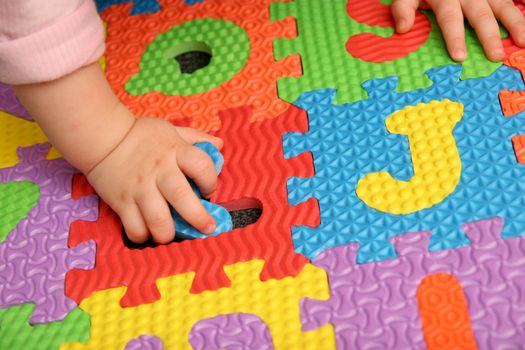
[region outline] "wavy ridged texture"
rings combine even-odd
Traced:
[[[155,336],[149,335],[142,335],[130,341],[126,345],[125,350],[164,350],[163,343],[161,339]]]
[[[364,264],[356,264],[356,255],[359,248],[357,244],[344,245],[326,250],[313,262],[327,271],[331,290],[330,301],[304,299],[301,304],[303,328],[309,331],[330,322],[335,328],[338,349],[356,348],[361,349],[379,348],[386,349],[426,349],[419,311],[417,296],[418,286],[425,277],[438,272],[452,275],[459,281],[467,300],[471,324],[479,349],[522,349],[525,336],[525,237],[502,239],[501,235],[504,221],[501,217],[462,225],[471,242],[471,246],[429,253],[429,232],[411,233],[391,239],[398,256],[394,259]],[[428,330],[431,337],[436,329],[431,326]],[[462,342],[453,343],[455,349]]]
[[[44,158],[51,146],[45,144],[19,149],[20,163],[11,168],[0,169],[0,182],[19,181],[27,181],[37,184],[40,190],[40,196],[37,203],[0,245],[0,307],[31,303],[35,303],[36,307],[30,321],[34,324],[61,320],[76,306],[75,302],[65,296],[64,286],[66,271],[73,269],[91,269],[95,261],[95,244],[91,240],[70,250],[67,245],[70,223],[76,220],[88,220],[93,221],[97,219],[97,196],[83,197],[77,200],[71,198],[72,175],[76,170],[62,159],[48,161]]]
[[[194,293],[230,286],[230,282],[223,270],[223,266],[253,259],[264,259],[266,263],[261,276],[263,280],[296,275],[308,260],[294,252],[291,237],[290,226],[301,224],[315,226],[319,224],[319,214],[315,199],[296,207],[287,204],[286,179],[292,176],[313,176],[312,158],[307,154],[287,162],[283,157],[281,134],[290,131],[307,131],[307,119],[305,113],[294,106],[277,118],[261,122],[250,123],[252,115],[250,107],[221,111],[222,128],[218,134],[225,142],[222,152],[225,161],[216,195],[211,201],[225,205],[248,198],[255,198],[261,202],[263,211],[260,218],[255,224],[213,237],[199,239],[139,250],[131,250],[125,247],[122,239],[120,222],[104,203],[100,203],[100,219],[95,223],[73,223],[69,242],[72,246],[91,239],[97,241],[97,264],[95,269],[86,271],[71,271],[66,281],[67,295],[79,302],[94,291],[119,286],[129,286],[121,302],[121,306],[131,306],[158,300],[160,296],[155,284],[157,278],[193,271],[197,273],[190,289]],[[74,186],[75,193],[84,194],[89,192],[87,182],[78,178]]]
[[[222,315],[199,321],[193,326],[189,336],[189,341],[194,350],[229,349],[249,349],[270,350],[274,349],[270,332],[266,324],[258,317],[254,315],[243,313],[233,314]]]
[[[207,0],[189,7],[180,0],[159,0],[161,9],[155,13],[129,17],[130,4],[112,6],[101,14],[108,26],[107,47],[106,55],[107,65],[106,74],[112,87],[126,106],[139,116],[154,116],[175,121],[181,118],[192,118],[192,126],[205,130],[217,130],[220,126],[217,112],[222,109],[250,105],[254,108],[252,121],[273,118],[284,112],[288,106],[285,102],[278,100],[276,79],[285,76],[298,76],[302,71],[297,57],[275,62],[273,57],[272,40],[279,37],[291,37],[296,35],[294,20],[288,20],[271,23],[269,17],[269,5],[273,0]],[[172,96],[153,91],[138,96],[128,93],[124,87],[131,77],[139,73],[142,55],[157,36],[184,22],[204,18],[218,18],[231,22],[244,29],[250,40],[250,54],[244,67],[228,81],[207,91],[187,96],[177,95]],[[155,61],[147,63],[156,65]]]
[[[311,332],[302,332],[299,312],[300,298],[307,297],[324,299],[328,298],[328,284],[323,270],[307,264],[296,277],[289,277],[278,280],[259,281],[258,276],[265,261],[253,260],[248,262],[238,263],[225,267],[226,273],[232,282],[230,288],[222,288],[216,291],[194,294],[188,293],[194,274],[190,273],[163,278],[156,281],[162,297],[155,303],[123,308],[119,304],[119,300],[125,292],[125,287],[98,291],[81,303],[80,308],[91,315],[91,337],[86,344],[66,343],[61,346],[61,350],[88,349],[123,349],[128,341],[142,335],[153,334],[161,339],[166,349],[191,349],[189,338],[192,326],[200,320],[231,313],[247,313],[256,315],[267,325],[277,349],[334,349],[335,343],[333,329],[330,325]]]
[[[4,111],[15,116],[28,120],[32,120],[32,118],[22,105],[18,99],[10,86],[0,82],[0,110]]]

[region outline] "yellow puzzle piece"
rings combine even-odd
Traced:
[[[156,336],[163,340],[165,350],[174,349],[191,349],[188,339],[192,326],[200,320],[231,313],[246,313],[255,314],[264,321],[271,333],[275,349],[335,349],[335,337],[333,327],[328,325],[314,331],[302,332],[301,328],[299,304],[302,298],[329,299],[329,290],[326,272],[308,263],[296,278],[288,277],[278,280],[260,281],[259,276],[265,261],[259,260],[226,266],[225,270],[232,282],[231,287],[197,294],[188,293],[195,273],[190,273],[159,279],[157,285],[162,296],[161,300],[151,304],[140,305],[136,307],[122,308],[118,302],[126,291],[126,287],[115,288],[96,292],[80,304],[80,308],[91,315],[91,337],[87,344],[73,343],[66,343],[61,346],[60,350],[87,349],[124,349],[127,343],[133,339],[145,334]]]
[[[409,214],[432,206],[442,201],[455,190],[461,175],[461,161],[453,133],[453,128],[461,119],[463,115],[463,104],[446,100],[440,101],[434,101],[407,107],[394,113],[385,120],[387,130],[392,133],[407,135],[413,164],[414,176],[407,182],[394,179],[388,172],[380,172],[368,174],[359,181],[356,190],[357,196],[369,206],[383,212],[394,214]]]
[[[40,143],[49,142],[46,136],[37,124],[34,122],[23,119],[4,112],[0,111],[0,168],[4,168],[11,167],[17,164],[19,161],[16,151],[18,147],[25,147]],[[51,148],[46,158],[49,160],[52,159],[60,158],[61,156],[55,148]]]

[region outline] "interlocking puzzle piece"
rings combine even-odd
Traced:
[[[24,218],[37,202],[39,195],[40,195],[38,186],[29,182],[8,182],[3,184],[0,183],[0,211],[2,214],[2,218],[0,222],[0,242],[4,241],[7,236],[14,228],[22,218]]]
[[[63,159],[48,161],[44,158],[51,146],[45,144],[19,149],[20,162],[14,167],[0,169],[0,183],[15,181],[27,181],[38,185],[40,192],[38,202],[0,245],[0,307],[4,307],[33,302],[36,306],[30,321],[34,324],[62,320],[77,304],[65,295],[65,275],[68,270],[93,268],[95,257],[95,242],[87,242],[72,249],[67,248],[70,224],[75,220],[88,220],[93,221],[97,219],[97,197],[87,196],[74,201],[71,197],[72,177],[76,170]]]
[[[248,349],[273,350],[274,348],[270,331],[267,326],[258,316],[250,314],[241,313],[237,314],[220,315],[209,319],[198,321],[192,328],[188,339],[194,350],[228,349],[232,348],[241,349]]]
[[[337,89],[338,93],[336,103],[351,102],[366,98],[366,93],[360,88],[360,84],[368,79],[386,77],[395,75],[400,76],[399,91],[406,91],[431,86],[431,81],[422,73],[430,68],[453,63],[446,50],[441,33],[433,14],[425,13],[432,24],[430,34],[425,29],[426,24],[423,19],[408,33],[401,36],[394,34],[393,27],[394,23],[390,9],[386,9],[380,0],[353,1],[345,0],[322,1],[314,0],[297,0],[271,4],[271,19],[278,19],[290,16],[296,18],[299,36],[291,40],[275,40],[274,47],[276,60],[292,54],[300,54],[304,74],[298,78],[286,77],[278,80],[279,97],[292,103],[304,92],[330,87]],[[491,62],[486,59],[481,46],[473,30],[469,28],[465,32],[468,57],[463,63],[464,68],[462,78],[482,77],[494,71],[501,64]],[[373,35],[383,37],[381,45],[372,45],[367,41],[362,42],[361,58],[363,50],[368,54],[372,49],[391,61],[379,63],[369,62],[349,54],[344,44],[354,36],[368,33],[367,38]],[[405,42],[408,48],[402,51],[395,43],[404,38],[410,38],[423,45],[416,48]],[[358,22],[365,19],[372,27]],[[366,54],[363,58],[370,59]],[[419,13],[416,18],[422,18]],[[398,58],[392,61],[396,54]],[[394,46],[396,50],[389,50]],[[423,40],[426,35],[429,39]],[[377,57],[371,53],[372,58]]]
[[[513,91],[506,89],[500,92],[499,96],[503,112],[505,116],[512,116],[521,112],[525,109],[525,91]],[[521,50],[514,53],[507,57],[504,63],[506,65],[519,70],[521,73],[523,78],[525,79],[525,50]]]
[[[75,308],[62,322],[54,322],[47,324],[37,325],[31,326],[27,320],[30,316],[35,306],[27,303],[27,305],[15,306],[4,309],[0,309],[0,349],[44,350],[56,350],[61,343],[77,341],[84,342],[89,339],[90,327],[89,315],[77,308]]]
[[[442,273],[435,273],[424,278],[419,285],[417,291],[417,295],[420,317],[427,350],[458,349],[476,349],[477,347],[468,312],[468,305],[460,283],[456,278],[448,274]]]
[[[198,3],[201,3],[205,0],[184,0],[186,4],[191,5]]]
[[[224,109],[245,106],[253,106],[252,121],[275,118],[290,106],[278,98],[276,82],[277,78],[287,76],[299,76],[301,72],[300,61],[297,56],[275,61],[273,53],[272,39],[283,37],[292,37],[296,35],[295,22],[291,19],[274,22],[270,21],[269,4],[275,0],[207,0],[199,4],[187,7],[182,0],[158,0],[161,8],[157,13],[129,17],[130,4],[115,5],[103,12],[102,17],[108,24],[107,48],[106,52],[108,80],[120,99],[137,116],[155,116],[175,122],[181,119],[192,119],[191,126],[204,130],[218,130],[220,126],[218,112]],[[243,29],[249,39],[250,53],[242,69],[230,79],[220,85],[205,91],[188,95],[170,95],[159,92],[155,89],[140,95],[135,95],[125,90],[125,85],[146,66],[157,66],[160,62],[142,59],[148,47],[158,38],[169,38],[166,32],[179,25],[191,26],[191,21],[213,18],[230,22]],[[203,86],[209,86],[208,81],[217,80],[211,76],[205,76],[207,71],[213,67],[213,61],[221,58],[213,56],[213,52],[223,50],[215,46],[210,48],[212,53],[212,64],[195,72],[204,76],[202,80]],[[224,39],[221,45],[227,48],[228,55],[240,57],[237,37]],[[167,54],[178,43],[159,42]],[[170,81],[176,86],[177,80],[169,74],[162,77],[163,81]],[[172,60],[173,66],[177,65],[176,61]]]
[[[517,161],[521,164],[525,164],[525,135],[517,135],[512,137],[513,146]]]
[[[102,12],[111,6],[124,3],[133,3],[133,6],[130,12],[131,15],[135,15],[144,14],[154,13],[160,10],[160,6],[157,0],[95,0],[98,12]]]
[[[33,145],[37,143],[42,143],[48,141],[46,136],[36,123],[19,118],[1,111],[0,112],[0,130],[1,134],[0,141],[0,168],[4,168],[11,167],[18,163],[17,150],[18,147],[25,147]],[[61,157],[57,150],[52,147],[46,159],[51,160]]]
[[[287,203],[286,179],[292,176],[314,176],[312,157],[307,154],[288,161],[283,158],[283,144],[277,141],[287,131],[306,131],[308,123],[304,112],[294,106],[274,120],[250,123],[252,116],[250,106],[221,112],[222,128],[217,135],[225,141],[221,151],[225,159],[225,164],[220,176],[217,190],[212,202],[219,203],[231,211],[253,207],[262,208],[262,215],[256,223],[215,237],[209,237],[203,240],[192,240],[140,250],[129,250],[123,243],[120,221],[102,201],[99,211],[100,219],[94,223],[75,222],[72,226],[70,236],[70,246],[90,240],[97,241],[97,263],[95,269],[83,271],[71,271],[66,278],[66,290],[68,296],[79,302],[94,291],[126,285],[128,289],[121,303],[122,306],[132,306],[157,300],[160,296],[154,282],[159,278],[192,271],[196,273],[190,292],[195,293],[230,286],[230,281],[224,273],[223,266],[253,259],[264,259],[266,263],[260,277],[264,280],[296,275],[307,262],[305,257],[294,252],[290,229],[292,225],[303,224],[313,226],[319,225],[319,208],[313,199],[294,208]],[[89,193],[87,182],[79,181],[73,187],[82,194]]]
[[[32,118],[22,105],[9,85],[0,82],[0,110],[27,120],[32,120]]]
[[[320,201],[321,225],[317,227],[293,227],[293,237],[295,250],[313,259],[322,249],[351,242],[360,242],[358,261],[363,262],[391,258],[395,255],[388,238],[395,235],[422,230],[432,230],[430,247],[432,251],[466,245],[468,241],[459,226],[463,223],[488,217],[505,216],[504,238],[525,233],[525,168],[517,163],[512,147],[511,136],[525,131],[525,118],[504,118],[497,97],[501,88],[523,89],[523,82],[518,71],[502,66],[489,77],[460,81],[461,66],[455,65],[430,69],[427,73],[435,84],[429,88],[403,93],[396,93],[397,78],[375,79],[364,82],[363,87],[369,92],[369,99],[350,104],[334,105],[335,90],[327,89],[305,94],[295,103],[308,111],[310,130],[306,133],[291,133],[283,137],[285,156],[290,157],[306,151],[313,153],[316,173],[312,178],[293,178],[288,181],[289,198],[292,205],[313,197]],[[365,204],[355,193],[359,180],[370,173],[385,171],[400,181],[408,181],[414,176],[411,155],[415,154],[404,136],[387,133],[384,118],[408,105],[414,105],[447,98],[464,105],[464,116],[455,127],[453,133],[461,161],[461,178],[454,191],[441,202],[429,208],[405,215],[397,215],[378,211]],[[418,193],[404,192],[397,196],[415,197]],[[434,148],[435,142],[428,143],[425,137],[420,142]],[[429,194],[435,192],[435,187],[423,189]],[[381,200],[393,200],[387,192]],[[439,167],[440,160],[432,166]]]
[[[313,262],[328,272],[331,293],[330,301],[303,300],[301,304],[303,329],[311,330],[327,323],[334,324],[338,348],[344,349],[348,343],[358,348],[369,348],[380,344],[381,348],[396,349],[420,349],[425,347],[416,297],[418,286],[425,277],[438,272],[452,275],[460,282],[467,299],[472,328],[478,345],[485,349],[508,348],[522,348],[525,332],[525,237],[504,239],[500,236],[504,223],[502,217],[462,225],[473,245],[456,249],[437,252],[428,252],[429,232],[410,233],[392,239],[398,255],[396,259],[364,264],[355,263],[359,244],[351,244],[327,249]]]
[[[170,206],[170,210],[173,218],[174,219],[178,237],[186,239],[205,238],[212,236],[216,236],[224,232],[230,231],[232,229],[233,225],[231,217],[228,211],[223,207],[202,198],[200,192],[194,183],[190,181],[193,189],[196,194],[201,200],[201,202],[205,208],[212,216],[215,220],[217,225],[213,233],[208,235],[200,232],[192,226],[186,221]],[[218,175],[219,175],[224,164],[224,158],[218,149],[211,143],[206,142],[204,143],[198,143],[194,145],[206,152],[213,160]]]
[[[164,350],[163,343],[161,339],[155,336],[149,335],[142,335],[130,341],[126,344],[125,350]]]
[[[299,315],[299,301],[301,297],[328,298],[328,288],[325,274],[322,270],[307,264],[296,278],[288,277],[278,280],[260,281],[258,277],[265,261],[254,260],[247,262],[226,266],[225,270],[232,281],[231,287],[195,294],[188,293],[194,274],[190,273],[159,279],[157,283],[163,298],[152,304],[146,304],[135,307],[123,308],[119,305],[119,301],[126,291],[125,287],[111,289],[96,292],[81,303],[81,309],[89,313],[91,317],[91,338],[85,345],[77,343],[67,343],[62,345],[61,350],[84,349],[122,349],[128,340],[144,334],[154,335],[161,338],[166,349],[190,349],[188,339],[192,326],[200,320],[223,314],[236,313],[249,313],[259,316],[269,328],[276,348],[331,349],[335,346],[332,326],[322,327],[318,331],[302,333]],[[120,325],[119,332],[114,331],[114,324]]]

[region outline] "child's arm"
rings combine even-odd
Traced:
[[[392,10],[398,32],[403,33],[409,31],[414,24],[415,12],[418,8],[431,9],[435,12],[438,23],[442,31],[449,52],[452,58],[457,61],[463,61],[467,56],[464,28],[464,16],[470,22],[480,40],[487,56],[490,60],[497,61],[504,59],[505,55],[500,37],[497,20],[501,21],[508,30],[515,43],[521,47],[525,47],[525,19],[512,0],[394,0]]]
[[[193,226],[205,233],[212,233],[215,227],[215,221],[204,208],[191,189],[184,175],[191,177],[198,185],[204,195],[211,195],[215,191],[217,179],[213,163],[206,153],[191,145],[205,140],[221,147],[221,140],[189,128],[178,128],[163,120],[147,118],[136,119],[117,99],[108,84],[98,64],[94,63],[62,78],[50,82],[16,86],[15,91],[24,105],[43,129],[55,146],[69,162],[83,172],[101,197],[119,214],[128,235],[135,242],[143,242],[149,237],[148,230],[157,242],[164,243],[171,241],[175,233],[174,226],[166,200]]]

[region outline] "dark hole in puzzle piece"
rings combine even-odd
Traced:
[[[174,59],[179,63],[180,67],[181,73],[186,74],[191,74],[198,70],[208,66],[211,60],[211,54],[206,52],[198,51],[190,51],[177,55]]]
[[[242,228],[255,223],[259,219],[262,214],[262,209],[258,208],[247,208],[249,209],[237,210],[233,210],[229,212],[232,218],[233,225],[233,229]],[[150,247],[153,248],[158,246],[151,238],[147,241],[143,243],[135,243],[130,240],[125,233],[124,229],[122,229],[123,240],[126,247],[130,249],[142,249]],[[181,242],[185,239],[178,238],[176,234],[174,240],[169,243],[177,242]]]

